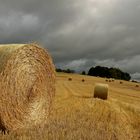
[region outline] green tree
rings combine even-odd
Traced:
[[[115,68],[110,68],[106,67],[96,66],[95,68],[93,67],[90,68],[88,72],[88,75],[95,76],[105,77],[110,78],[120,79],[129,81],[131,78],[130,74],[127,73],[120,70],[121,69]]]
[[[84,71],[83,70],[81,74],[83,75],[86,75],[86,72]]]

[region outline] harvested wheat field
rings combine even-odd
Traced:
[[[56,95],[53,104],[53,108],[50,115],[49,120],[46,125],[44,129],[39,128],[35,128],[31,130],[27,130],[17,133],[11,133],[4,135],[0,134],[0,139],[28,139],[35,140],[33,139],[48,140],[140,140],[140,86],[138,87],[135,86],[135,83],[123,81],[123,84],[120,84],[120,80],[114,80],[114,82],[107,83],[109,87],[108,90],[108,100],[102,100],[97,98],[93,98],[94,88],[97,83],[107,84],[104,78],[99,78],[79,75],[75,74],[71,74],[57,73],[56,90]],[[67,80],[71,76],[72,81]],[[85,79],[85,82],[81,82],[81,79]]]

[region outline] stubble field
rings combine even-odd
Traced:
[[[32,130],[28,130],[24,132],[15,133],[11,133],[4,135],[0,134],[0,139],[29,139],[52,140],[140,140],[140,83],[138,88],[136,83],[129,82],[123,81],[120,85],[120,80],[116,80],[113,82],[106,82],[104,78],[85,76],[75,74],[71,74],[57,73],[56,89],[56,93],[51,113],[47,123],[44,128],[36,128]],[[94,89],[95,83],[105,83],[109,85],[109,96],[108,100],[102,100],[93,98]],[[68,78],[72,78],[72,81],[69,81]],[[81,82],[83,78],[86,82]]]

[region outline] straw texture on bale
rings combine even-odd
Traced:
[[[53,63],[51,58],[47,51],[46,51],[37,44],[12,44],[8,45],[0,45],[0,130],[16,130],[22,128],[30,128],[33,126],[39,126],[43,125],[46,121],[50,110],[52,100],[54,96],[55,90],[55,71]]]
[[[102,84],[98,83],[95,85],[94,92],[94,98],[99,98],[105,100],[108,98],[108,84]]]

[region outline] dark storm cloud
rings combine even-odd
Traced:
[[[53,56],[56,65],[61,67],[68,68],[69,67],[73,69],[80,70],[88,68],[95,65],[112,66],[119,67],[124,70],[130,72],[134,78],[139,77],[140,69],[140,24],[140,20],[139,16],[140,10],[140,0],[72,0],[21,0],[0,0],[0,43],[15,43],[37,41],[47,47]]]

